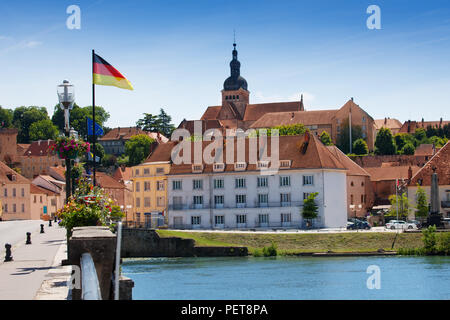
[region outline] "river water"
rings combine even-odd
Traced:
[[[397,257],[335,257],[331,258],[317,257],[274,257],[270,258],[258,257],[208,258],[168,258],[124,259],[121,273],[134,280],[133,300],[152,300],[187,299],[191,300],[230,299],[244,300],[249,299],[362,299],[450,299],[450,257]],[[375,266],[370,269],[376,271],[367,272],[368,266]]]

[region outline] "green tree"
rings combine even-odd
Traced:
[[[323,131],[320,136],[320,139],[324,145],[329,146],[333,145],[331,137],[328,133],[329,132]]]
[[[342,122],[340,129],[340,133],[338,136],[337,142],[337,146],[340,150],[346,154],[350,153],[350,137],[349,122],[350,121],[346,120]],[[362,130],[361,126],[358,126],[352,125],[351,131],[352,133],[352,146],[355,141],[361,138],[363,138]]]
[[[414,155],[415,151],[415,149],[414,145],[408,142],[408,143],[405,144],[401,150],[400,153],[406,155]]]
[[[404,146],[407,142],[407,137],[405,137],[409,134],[403,133],[397,133],[394,137],[394,139],[397,150],[402,150]]]
[[[397,215],[397,210],[398,212],[398,217],[401,218],[406,218],[408,214],[409,209],[411,206],[408,200],[406,193],[404,193],[400,195],[393,195],[389,196],[389,200],[391,204],[391,208],[387,215],[388,216],[392,217],[396,217]]]
[[[14,126],[19,130],[17,139],[19,143],[29,143],[30,141],[29,130],[32,124],[41,120],[49,119],[48,116],[47,111],[45,107],[30,106],[28,107],[23,106],[15,109],[13,113],[13,122]]]
[[[316,196],[317,198],[318,192],[314,192],[316,193],[312,193],[307,197],[308,198],[303,200],[303,207],[302,212],[304,220],[305,219],[314,219],[317,217],[318,213],[318,206],[315,201]]]
[[[88,141],[92,142],[92,139],[87,139],[87,119],[88,117],[92,119],[92,106],[80,107],[75,104],[73,108],[70,112],[69,119],[69,125],[77,131],[79,136]],[[65,121],[64,116],[64,111],[60,108],[59,104],[55,106],[54,111],[52,118],[52,122],[60,129],[58,130],[64,131],[64,125]],[[108,120],[110,116],[108,112],[106,112],[104,108],[100,106],[96,106],[95,109],[95,122],[101,126]]]
[[[30,126],[29,131],[29,135],[30,141],[45,140],[49,139],[53,140],[57,137],[59,132],[58,129],[49,118],[44,120],[42,120],[35,122]]]
[[[435,147],[440,148],[444,146],[448,141],[448,139],[444,137],[445,138],[442,138],[438,136],[433,136],[428,139],[430,143],[435,145]]]
[[[415,130],[414,136],[419,142],[424,141],[426,141],[427,136],[426,131],[424,128],[419,128]]]
[[[0,128],[8,128],[12,127],[13,121],[13,112],[11,109],[7,109],[3,108],[0,105]]]
[[[366,141],[362,139],[359,139],[355,141],[353,145],[353,153],[357,155],[367,155],[369,151],[368,148]]]
[[[392,155],[396,154],[396,147],[394,141],[394,139],[390,130],[390,129],[382,127],[379,131],[376,137],[375,146],[375,153],[381,155]]]
[[[137,135],[130,138],[130,140],[125,143],[125,155],[129,157],[128,163],[131,167],[139,164],[148,157],[150,151],[150,147],[154,140],[144,134],[140,134],[142,135]]]
[[[271,130],[276,129],[279,131],[279,136],[285,136],[302,135],[307,131],[306,127],[302,124],[298,123],[298,124],[287,125],[283,125],[274,127],[269,130],[268,131],[268,136],[271,135]]]
[[[158,116],[159,115],[155,115],[148,113],[144,113],[144,117],[136,122],[137,127],[141,129],[142,130],[149,132],[158,132],[161,128],[161,121]]]
[[[160,128],[159,132],[163,134],[165,136],[170,138],[170,137],[172,133],[175,129],[175,126],[171,123],[172,119],[170,115],[168,115],[161,107],[158,117],[160,121]]]
[[[416,208],[417,210],[415,215],[422,218],[427,217],[428,213],[428,203],[426,194],[424,189],[419,186],[421,185],[417,184],[418,190],[417,188],[416,195]]]

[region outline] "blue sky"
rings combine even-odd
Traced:
[[[409,120],[450,118],[450,3],[446,1],[408,1],[404,0],[374,1],[345,0],[339,1],[258,1],[254,0],[132,1],[62,1],[31,1],[1,1],[0,6],[0,106],[11,108],[23,105],[47,106],[50,116],[57,101],[56,86],[66,78],[76,86],[76,103],[83,106],[92,104],[91,75],[91,53],[92,49],[124,74],[134,86],[134,91],[98,86],[96,90],[96,103],[106,108],[112,116],[106,125],[113,127],[134,125],[143,112],[158,113],[161,106],[171,115],[176,125],[184,118],[198,120],[207,106],[220,104],[220,91],[229,73],[234,28],[241,65],[241,75],[248,80],[251,103],[298,100],[301,93],[305,95],[306,110],[340,108],[350,97],[376,119],[387,117]],[[81,7],[81,30],[66,29],[66,8],[73,3]],[[381,30],[368,30],[366,8],[373,3],[381,8]]]

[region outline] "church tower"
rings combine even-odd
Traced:
[[[225,80],[224,85],[222,92],[222,109],[225,109],[225,107],[230,107],[234,113],[238,113],[236,116],[241,119],[243,119],[245,112],[246,107],[249,102],[249,92],[247,89],[247,82],[240,74],[240,63],[238,60],[238,53],[236,49],[236,43],[233,43],[232,60],[230,63],[231,75]]]

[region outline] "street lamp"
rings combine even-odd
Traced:
[[[57,93],[60,105],[58,106],[64,111],[65,125],[65,131],[66,137],[70,137],[70,131],[69,120],[70,110],[73,109],[75,94],[73,85],[69,84],[70,81],[64,80],[62,84],[57,86]],[[69,158],[65,158],[66,166],[66,204],[71,194],[71,163]]]

